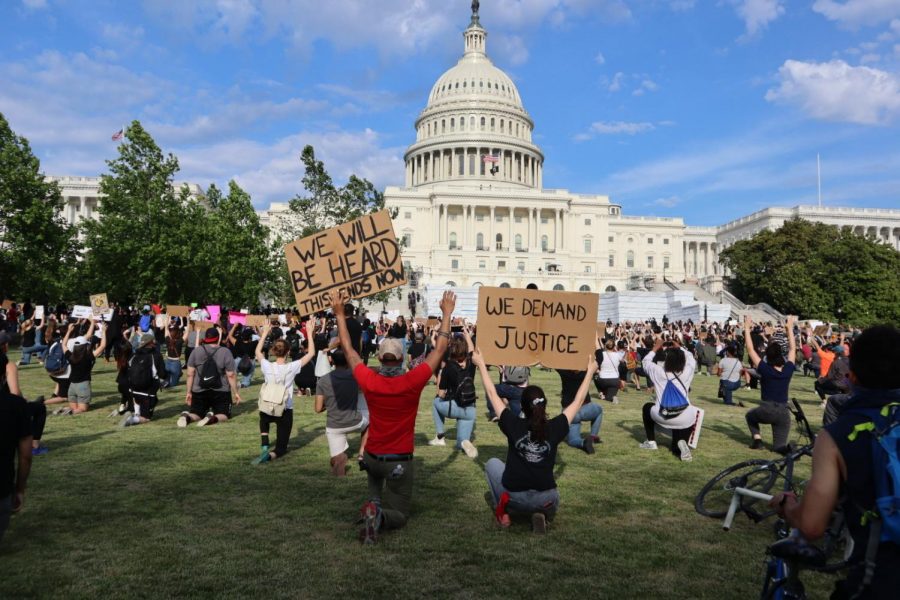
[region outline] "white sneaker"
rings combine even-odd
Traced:
[[[130,411],[126,411],[123,416],[119,423],[119,427],[122,428],[129,426],[129,422],[134,414]]]
[[[614,405],[618,405],[619,404],[619,400],[617,396],[614,396],[612,402]]]
[[[639,447],[642,449],[649,450],[657,450],[658,448],[657,443],[654,441],[646,441],[641,443]]]
[[[677,445],[680,452],[680,457],[682,461],[687,462],[692,461],[692,454],[690,449],[686,441],[680,440]]]
[[[196,426],[199,427],[203,427],[209,424],[210,420],[213,415],[209,414],[206,415],[206,416],[197,422]]]
[[[478,454],[478,450],[470,440],[463,440],[461,444],[462,449],[469,458],[473,459],[477,458]]]
[[[428,442],[428,445],[433,446],[446,446],[446,441],[444,438],[440,438],[436,437]]]
[[[183,428],[187,427],[189,421],[188,417],[188,413],[182,412],[177,421],[177,427]]]

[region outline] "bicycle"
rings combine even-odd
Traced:
[[[782,458],[773,460],[755,459],[740,462],[725,469],[712,478],[701,490],[695,498],[694,507],[699,514],[713,518],[723,518],[727,514],[730,504],[735,497],[739,498],[741,511],[756,523],[760,522],[775,514],[771,509],[760,512],[752,508],[761,500],[755,496],[733,494],[737,487],[766,494],[773,488],[777,479],[781,478],[785,481],[784,489],[799,494],[806,481],[794,482],[793,477],[793,463],[803,456],[811,456],[815,436],[799,402],[792,397],[793,407],[788,406],[796,421],[800,434],[800,439],[806,438],[809,442],[801,446],[791,445],[793,449]]]

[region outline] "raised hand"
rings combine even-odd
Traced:
[[[451,315],[455,308],[457,299],[456,294],[449,290],[445,291],[441,300],[440,305],[441,310],[444,315]]]
[[[486,365],[483,356],[480,351],[477,347],[472,354],[472,362],[479,368]]]
[[[335,289],[330,292],[329,296],[331,304],[331,309],[335,316],[336,317],[341,317],[345,316],[344,307],[345,303],[349,299],[344,289]]]

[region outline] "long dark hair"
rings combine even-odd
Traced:
[[[133,349],[131,344],[123,341],[117,345],[115,352],[116,363],[118,372],[121,372],[128,368],[128,363],[133,353]]]
[[[546,439],[546,425],[547,421],[546,410],[547,401],[543,389],[537,386],[530,385],[524,388],[522,396],[522,409],[529,424],[529,430],[532,441],[544,442]],[[535,404],[534,400],[543,400]]]
[[[90,351],[90,344],[76,344],[70,356],[69,361],[72,364],[78,364],[82,362],[87,356]]]
[[[766,360],[769,365],[775,367],[781,367],[785,365],[785,361],[781,345],[777,342],[772,341],[766,348],[765,353]]]

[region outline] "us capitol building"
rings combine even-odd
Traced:
[[[775,230],[792,217],[852,228],[857,234],[869,236],[900,250],[900,209],[799,206],[767,208],[717,227],[687,227],[682,219],[623,215],[622,208],[605,195],[587,195],[543,187],[544,153],[533,141],[534,124],[511,78],[491,63],[486,51],[488,34],[479,21],[478,3],[474,3],[471,21],[464,33],[464,55],[437,80],[415,124],[416,140],[405,152],[405,186],[385,188],[386,207],[396,210],[395,233],[405,241],[404,259],[412,286],[476,287],[480,285],[522,287],[534,282],[541,289],[602,292],[646,289],[665,284],[681,284],[717,293],[722,284],[719,251],[764,229]],[[98,216],[100,177],[48,177],[59,183],[65,203],[62,215],[71,223]],[[287,202],[277,202],[259,213],[262,223],[286,240],[298,223]],[[203,197],[202,187],[188,183],[192,195]]]

